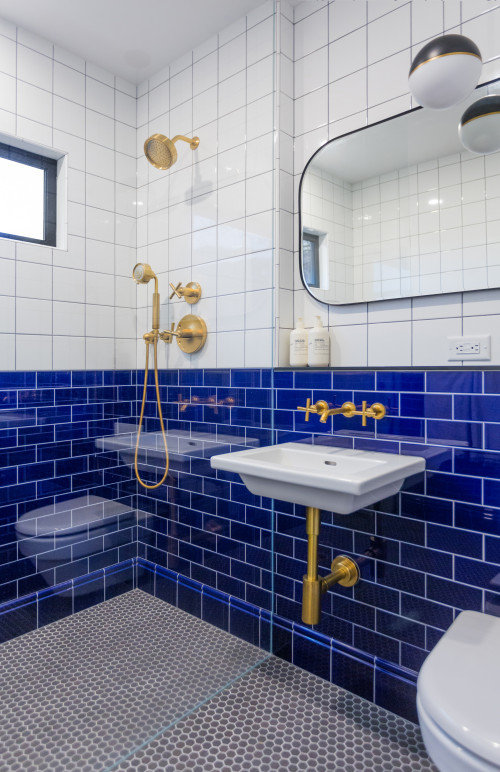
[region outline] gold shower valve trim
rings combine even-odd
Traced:
[[[184,353],[195,353],[201,349],[205,343],[207,338],[207,328],[205,322],[201,317],[189,314],[180,319],[176,330],[173,322],[170,329],[162,332],[158,335],[163,341],[170,344],[175,336],[179,346]]]
[[[176,296],[180,299],[184,298],[188,304],[195,304],[200,300],[202,291],[200,283],[194,282],[189,282],[184,288],[181,281],[175,286],[171,281],[169,285],[173,290],[169,298],[172,299]]]
[[[306,412],[305,421],[309,421],[309,413],[320,414],[320,423],[325,423],[330,416],[338,415],[342,415],[348,418],[358,415],[362,416],[362,426],[367,426],[367,417],[377,420],[382,419],[386,414],[386,407],[380,403],[374,403],[369,407],[367,407],[367,401],[363,401],[361,410],[358,410],[353,402],[346,401],[340,408],[330,408],[329,404],[325,401],[321,400],[312,405],[309,397],[305,407],[298,406],[297,410]]]

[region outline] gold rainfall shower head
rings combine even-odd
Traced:
[[[156,169],[167,170],[177,161],[177,151],[174,143],[179,140],[183,140],[189,144],[192,150],[196,149],[199,145],[200,141],[198,137],[188,138],[182,135],[176,135],[172,140],[161,134],[154,134],[145,141],[144,150],[147,159]]]

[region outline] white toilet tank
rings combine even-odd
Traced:
[[[424,738],[431,757],[434,753],[425,738],[446,757],[452,747],[456,747],[457,755],[455,763],[440,768],[472,770],[500,770],[500,619],[486,614],[473,611],[464,611],[457,618],[427,658],[420,672],[417,685],[419,714]],[[438,762],[437,753],[433,759]]]

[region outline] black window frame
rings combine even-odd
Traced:
[[[10,145],[0,142],[0,157],[19,163],[44,170],[44,195],[43,204],[44,210],[43,214],[44,238],[40,240],[9,233],[0,232],[0,237],[20,241],[55,247],[56,243],[57,184],[57,160]]]
[[[320,288],[320,267],[319,262],[320,240],[320,235],[304,230],[302,237],[302,249],[301,256],[304,278],[307,285],[314,288]],[[311,244],[311,261],[309,265],[309,277],[312,281],[308,281],[308,277],[306,275],[308,272],[304,264],[304,242]]]

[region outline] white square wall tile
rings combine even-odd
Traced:
[[[16,369],[16,337],[14,333],[0,334],[0,348],[2,352],[2,356],[0,360],[0,370],[3,371]]]
[[[0,71],[7,74],[14,76],[16,75],[16,45],[15,40],[10,39],[3,34],[0,27]],[[14,32],[15,34],[15,27]]]
[[[250,28],[247,33],[247,65],[249,66],[253,64],[267,56],[272,54],[274,49],[274,18],[271,16],[260,23]]]
[[[18,261],[16,267],[16,295],[19,297],[28,297],[42,299],[52,299],[52,267],[44,265]]]
[[[85,335],[85,303],[74,303],[63,301],[53,301],[53,331],[55,336],[73,336],[77,337]]]
[[[319,10],[295,24],[295,35],[294,39],[295,47],[295,57],[298,59],[327,44],[328,40],[328,7]]]
[[[54,267],[53,272],[54,300],[82,303],[85,302],[85,272],[78,270],[60,267]]]
[[[496,314],[500,307],[500,289],[490,289],[471,292],[466,292],[463,296],[463,317]]]
[[[407,321],[399,322],[368,324],[368,366],[383,366],[394,367],[411,365],[411,322]]]
[[[16,303],[16,332],[23,334],[30,334],[52,335],[52,302],[47,300],[41,300],[18,297]]]
[[[449,365],[448,356],[448,336],[460,336],[462,332],[462,319],[457,317],[426,320],[421,320],[413,322],[412,335],[413,346],[412,357],[412,366],[440,366]]]
[[[114,369],[114,338],[94,338],[86,337],[86,369]]]
[[[221,81],[232,76],[246,67],[247,60],[246,53],[246,36],[243,34],[233,39],[233,40],[219,48],[218,57],[218,80]]]
[[[17,85],[17,109],[18,115],[43,124],[52,126],[52,93],[18,80]]]
[[[47,91],[52,91],[53,83],[53,59],[46,56],[19,44],[17,55],[17,78]]]
[[[16,298],[4,296],[0,300],[0,333],[2,333],[2,338],[0,338],[0,344],[6,340],[5,333],[14,333],[16,328]],[[3,348],[2,350],[2,357],[3,355]]]
[[[52,370],[52,337],[47,335],[16,335],[16,369],[21,370]]]
[[[66,335],[54,335],[53,339],[53,370],[64,370],[85,369],[85,337],[70,337]]]
[[[245,367],[271,367],[273,363],[272,361],[273,345],[273,331],[271,327],[268,329],[260,329],[250,330],[245,332]]]
[[[500,314],[493,315],[477,316],[464,317],[463,324],[463,336],[480,335],[491,335],[491,360],[483,363],[487,365],[500,365]],[[477,361],[478,367],[481,363]]]
[[[245,342],[245,333],[242,331],[236,331],[234,332],[220,332],[216,334],[217,344],[217,366],[223,368],[227,367],[230,368],[243,367],[245,363],[245,352],[244,348]]]

